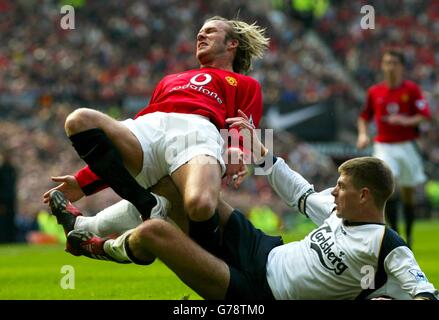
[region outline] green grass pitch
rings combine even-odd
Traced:
[[[87,300],[100,299],[147,299],[158,300],[201,299],[198,295],[183,283],[159,260],[150,266],[120,265],[110,262],[98,261],[80,257],[74,257],[64,252],[62,246],[38,245],[2,245],[0,249],[0,299],[83,299]],[[439,219],[430,221],[420,221],[415,224],[414,243],[413,250],[418,262],[430,281],[439,289]],[[62,289],[61,285],[64,274],[60,269],[65,265],[74,266],[75,289]],[[285,242],[301,239],[314,226],[306,224],[294,231],[283,235]]]

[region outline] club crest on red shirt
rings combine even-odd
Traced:
[[[234,77],[228,76],[225,77],[225,78],[228,83],[229,84],[233,86],[237,86],[237,81]]]

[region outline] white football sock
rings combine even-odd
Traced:
[[[99,212],[94,216],[90,217],[82,216],[77,217],[74,227],[75,230],[84,230],[89,231],[101,237],[104,237],[115,234],[121,234],[126,231],[134,228],[141,224],[143,220],[139,212],[134,205],[125,200],[122,200],[117,203]],[[151,210],[151,218],[159,218],[166,219],[171,206],[170,202],[165,198],[152,193],[157,199],[157,205]]]
[[[101,237],[108,236],[114,234],[121,234],[126,231],[134,228],[141,224],[143,221],[139,212],[131,203],[125,200],[123,200],[99,212],[95,216],[89,217],[81,216],[77,217],[74,227],[75,230],[87,230]]]
[[[129,253],[126,251],[130,249],[126,247],[126,243],[127,239],[133,232],[137,228],[133,228],[125,232],[117,238],[108,240],[104,243],[104,248],[103,248],[107,255],[122,263],[132,262],[143,265],[147,265],[153,262],[155,260],[149,261],[141,261],[137,259]],[[157,205],[152,209],[151,214],[151,219],[166,219],[168,210],[170,210],[170,202],[166,198],[153,194],[157,200]],[[133,205],[132,208],[135,209]]]

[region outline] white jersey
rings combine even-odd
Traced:
[[[350,223],[336,216],[334,200],[329,189],[319,193],[314,192],[313,187],[299,174],[289,168],[282,158],[278,158],[271,169],[268,178],[273,188],[287,204],[298,209],[310,218],[319,226],[301,241],[289,243],[275,248],[269,253],[267,265],[267,279],[275,299],[362,299],[385,295],[400,299],[409,299],[421,294],[439,296],[437,291],[422,272],[411,251],[397,234],[382,224],[362,223]]]

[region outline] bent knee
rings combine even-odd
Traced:
[[[141,265],[142,264],[150,264],[155,261],[156,256],[154,253],[156,248],[164,241],[166,241],[166,233],[164,230],[164,223],[167,223],[160,219],[149,219],[140,226],[136,228],[130,236],[128,242],[129,247],[133,256],[135,257],[137,261],[142,261]]]
[[[133,232],[130,237],[130,245],[132,240],[132,243],[144,249],[166,237],[165,227],[164,224],[168,223],[161,219],[148,219]]]
[[[201,221],[206,220],[212,216],[217,206],[217,200],[208,193],[202,193],[190,196],[185,199],[185,208],[190,218],[195,221]]]
[[[73,134],[94,128],[98,127],[98,120],[101,113],[93,109],[83,108],[79,108],[74,111],[67,116],[65,123],[65,131],[69,136]]]

